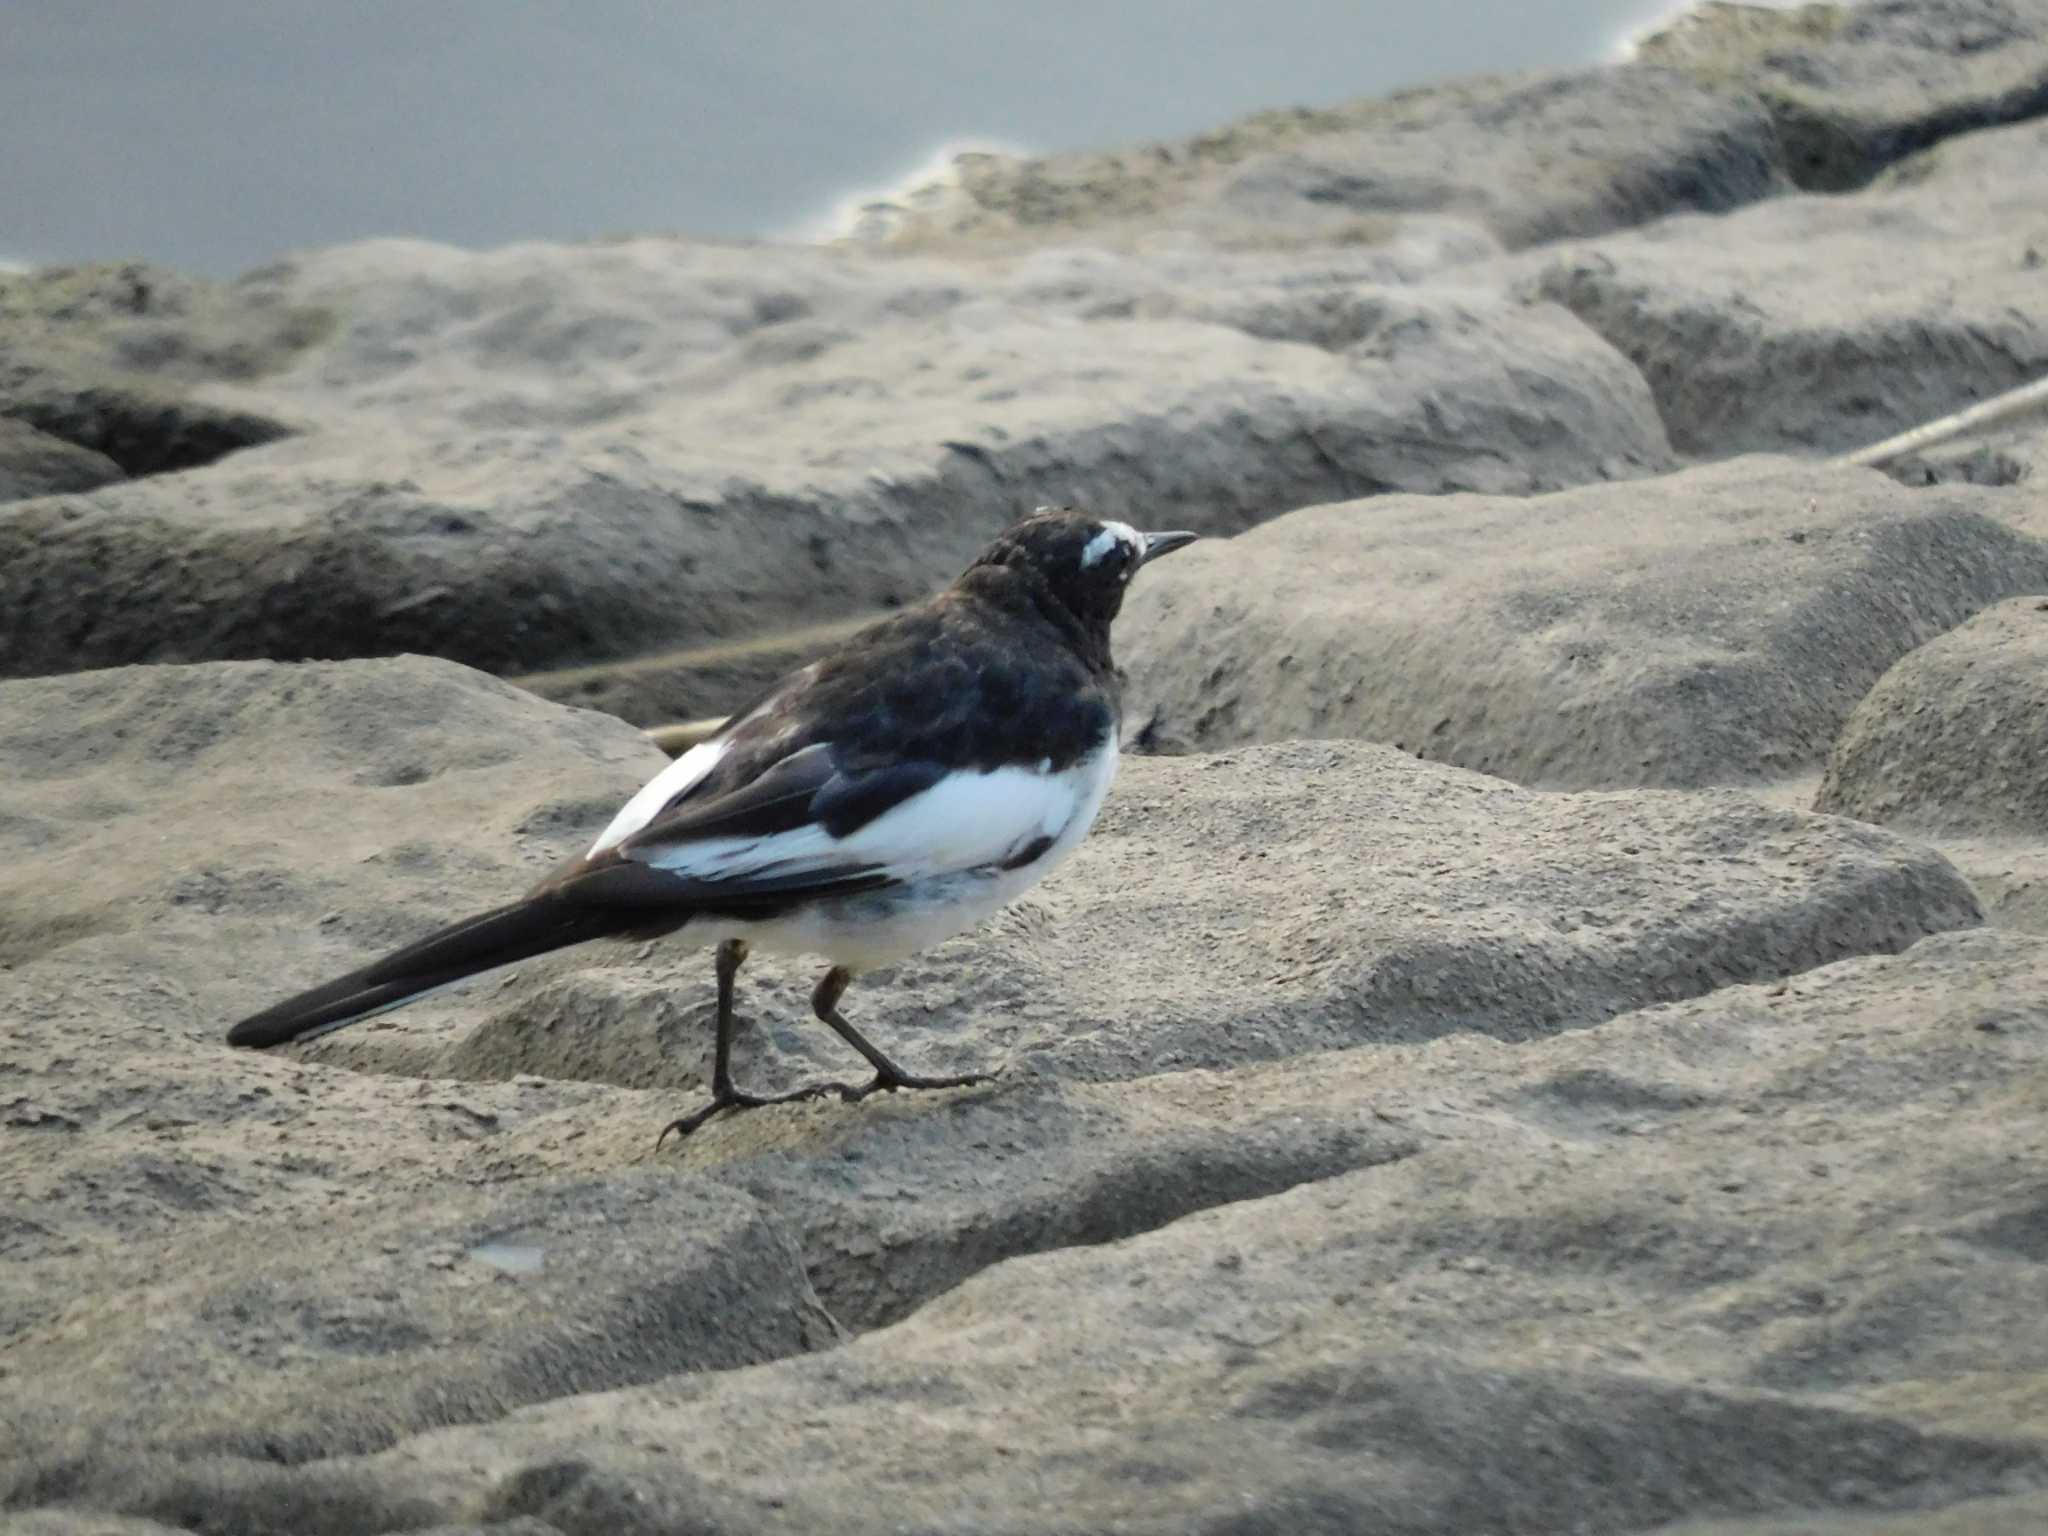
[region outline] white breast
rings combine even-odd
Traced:
[[[904,883],[887,889],[818,902],[764,923],[707,918],[685,930],[707,941],[730,936],[773,951],[819,955],[858,971],[892,963],[979,924],[1036,884],[1071,853],[1095,823],[1119,763],[1114,737],[1098,752],[1059,772],[1012,768],[948,779],[913,797],[836,846],[842,857],[883,859]],[[1052,839],[1041,856],[1015,869],[1002,869],[1002,862],[1042,838]]]

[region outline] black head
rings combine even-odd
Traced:
[[[1143,533],[1119,521],[1097,519],[1071,507],[1041,508],[1007,529],[982,555],[974,567],[1002,566],[1026,572],[1086,628],[1105,632],[1119,611],[1129,583],[1142,565],[1193,542],[1199,535],[1183,531]]]

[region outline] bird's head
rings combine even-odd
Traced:
[[[1130,581],[1141,567],[1196,540],[1198,535],[1187,531],[1142,532],[1123,522],[1094,518],[1072,507],[1043,507],[1011,526],[982,554],[975,567],[1004,566],[1025,570],[1088,628],[1105,631],[1119,611]]]

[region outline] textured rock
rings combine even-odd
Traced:
[[[1818,767],[1850,712],[1893,661],[1989,604],[2048,583],[2048,545],[2000,519],[2028,520],[2009,494],[1961,486],[1909,491],[1874,471],[1829,469],[1758,457],[1622,486],[1594,487],[1531,500],[1390,498],[1299,511],[1232,540],[1195,547],[1133,592],[1126,622],[1132,717],[1151,744],[1208,746],[1303,736],[1358,736],[1535,785],[1567,787],[1755,782]]]
[[[246,282],[252,306],[343,314],[331,342],[296,367],[218,398],[316,428],[210,469],[0,515],[0,667],[16,675],[140,660],[348,655],[412,649],[513,671],[756,634],[914,599],[955,575],[996,529],[1037,503],[1078,500],[1099,513],[1231,531],[1295,505],[1386,488],[1520,492],[1655,470],[1671,461],[1654,405],[1635,368],[1564,313],[1483,291],[1355,291],[1355,263],[1246,261],[1186,288],[1134,260],[1044,254],[995,272],[809,250],[758,251],[649,240],[576,248],[529,246],[476,255],[395,242],[328,252]]]
[[[1350,132],[1318,135],[1296,148],[1259,157],[1238,168],[1219,189],[1210,219],[1300,231],[1296,238],[1337,235],[1360,221],[1402,212],[1450,212],[1479,221],[1510,248],[1633,226],[1679,211],[1723,212],[1787,190],[1768,118],[1752,97],[1702,87],[1662,69],[1623,67],[1480,87],[1458,86],[1393,98]]]
[[[331,320],[322,310],[252,299],[239,291],[137,263],[0,274],[0,418],[11,418],[112,462],[128,475],[146,475],[209,464],[233,451],[287,437],[291,428],[266,414],[223,405],[204,398],[204,386],[224,380],[251,380],[283,365],[322,337]],[[50,491],[83,489],[81,485],[52,485]],[[120,478],[101,474],[94,483]]]
[[[2048,113],[2048,7],[2039,0],[1872,0],[1779,8],[1707,1],[1637,46],[1636,57],[1686,72],[1707,85],[1753,92],[1767,103],[1781,139],[1787,170],[1803,186],[1824,192],[1860,187],[1888,165],[1947,136]]]
[[[1909,654],[1885,674],[1844,724],[1815,808],[1877,822],[1945,832],[2016,833],[2048,840],[2048,582],[2040,583],[2041,595],[2003,602]]]
[[[511,888],[578,841],[660,757],[621,723],[558,708],[446,663],[136,668],[0,687],[0,759],[12,790],[1,831],[0,1056],[0,1327],[10,1385],[0,1396],[0,1499],[15,1506],[65,1500],[159,1518],[229,1507],[276,1462],[315,1461],[292,1506],[360,1529],[457,1515],[425,1495],[337,1490],[321,1466],[430,1425],[493,1420],[524,1404],[787,1356],[900,1317],[1006,1257],[1172,1229],[1190,1213],[1414,1158],[1427,1139],[1373,1092],[1330,1091],[1326,1051],[1367,1042],[1538,1038],[1737,979],[1774,978],[1976,920],[1975,898],[1940,859],[1879,830],[1722,797],[1542,795],[1357,744],[1130,763],[1104,826],[1034,906],[860,988],[858,1014],[908,1057],[1007,1066],[995,1087],[858,1107],[816,1104],[739,1117],[656,1159],[650,1132],[700,1089],[711,1003],[703,958],[677,946],[572,952],[303,1048],[300,1059],[226,1051],[222,1024],[263,999]],[[821,1069],[831,1052],[799,1006],[813,968],[765,958],[747,970],[744,1072],[756,1081]]]
[[[104,455],[80,447],[8,417],[0,416],[0,502],[92,489],[124,478],[120,466]]]
[[[1135,760],[1126,764],[1112,808],[1060,878],[988,935],[955,941],[859,986],[848,1007],[942,1071],[984,1067],[1104,1081],[1473,1028],[1513,1040],[1594,1022],[1631,1005],[1909,943],[1923,933],[1977,920],[1975,899],[1938,858],[1873,830],[1772,810],[1740,795],[1550,797],[1353,743],[1269,746],[1204,760]],[[306,1046],[313,1058],[372,1070],[490,1079],[536,1074],[685,1089],[702,1075],[711,1003],[707,956],[658,945],[628,965],[546,972],[507,989],[414,1009],[405,1025],[344,1032]],[[807,1016],[812,964],[752,961],[742,1010],[767,1037],[746,1049],[763,1077],[800,1079],[845,1068],[844,1049]],[[1178,986],[1196,956],[1201,986],[1160,1018],[1160,999]],[[1201,870],[1229,869],[1228,881],[1204,882]]]
[[[559,703],[600,710],[645,727],[726,717],[759,696],[779,678],[811,661],[879,615],[866,615],[761,636],[604,663],[526,674],[510,679],[522,688]]]
[[[562,1531],[816,1530],[1646,1531],[1689,1515],[1737,1530],[1792,1531],[1797,1511],[1855,1511],[1883,1536],[1882,1512],[1952,1507],[1951,1529],[1990,1531],[2001,1503],[2025,1510],[2048,1472],[2038,1297],[2043,1212],[2033,1166],[2048,1149],[2048,1118],[2035,1085],[2048,1058],[2048,944],[1979,932],[1931,939],[1899,958],[1854,960],[1771,987],[1736,988],[1522,1047],[1467,1036],[1134,1086],[1130,1092],[1204,1094],[1225,1113],[1323,1116],[1348,1103],[1410,1143],[1399,1159],[1187,1217],[1149,1234],[995,1265],[902,1321],[827,1353],[550,1403],[497,1421],[413,1437],[387,1453],[296,1468],[139,1457],[104,1474],[111,1506],[151,1515],[202,1506],[236,1530],[293,1530],[310,1503],[347,1511],[360,1531],[459,1518],[537,1518]],[[858,1117],[819,1175],[893,1157],[880,1117]],[[928,1148],[901,1175],[927,1177]]]
[[[1718,219],[1690,217],[1524,259],[1535,271],[1526,291],[1564,304],[1633,359],[1649,380],[1676,448],[1697,455],[1863,447],[2048,373],[2048,313],[2041,253],[2048,252],[2048,124],[2037,122],[1970,135],[1900,166],[1878,186],[1850,197],[1786,197]]]
[[[870,211],[858,238],[911,249],[936,250],[1058,242],[1084,232],[1093,242],[1128,243],[1167,227],[1223,248],[1372,244],[1398,238],[1404,217],[1449,215],[1475,223],[1509,246],[1610,230],[1683,209],[1725,210],[1786,189],[1776,131],[1760,100],[1659,67],[1627,66],[1548,76],[1461,81],[1323,109],[1262,113],[1182,142],[1025,158],[981,154],[956,161],[942,182]]]
[[[1668,1528],[1668,1536],[2031,1536],[2048,1525],[2048,1496],[2033,1494],[2006,1498],[1970,1499],[1940,1510],[1920,1509],[1901,1514],[1808,1515],[1749,1520],[1687,1522]]]

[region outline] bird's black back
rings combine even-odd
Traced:
[[[727,749],[690,798],[707,800],[755,780],[772,764],[807,746],[829,742],[840,766],[851,773],[893,762],[918,761],[971,771],[1049,760],[1055,772],[1097,751],[1117,728],[1121,700],[1107,640],[1111,612],[1096,623],[1072,611],[1032,565],[991,560],[986,556],[943,593],[858,633],[832,654],[786,677],[736,717],[723,738]]]

